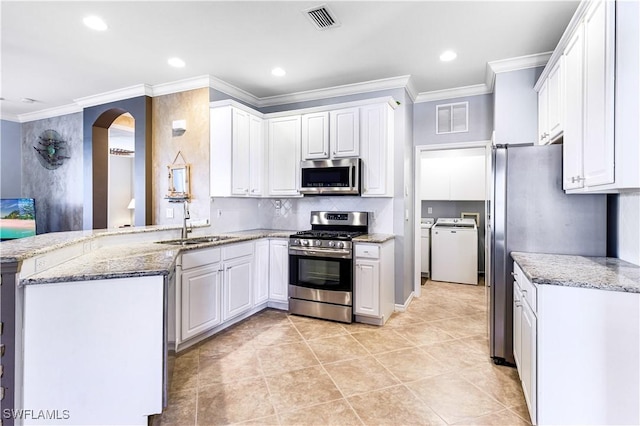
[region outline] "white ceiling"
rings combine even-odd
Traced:
[[[3,0],[0,5],[1,21],[1,110],[3,118],[74,104],[76,99],[143,84],[156,85],[208,74],[261,98],[408,75],[415,90],[420,93],[485,83],[487,62],[550,51],[555,48],[579,1],[322,1],[179,1],[104,2],[88,1],[56,2],[23,2]],[[323,31],[317,30],[301,10],[327,3],[341,23],[339,27]],[[82,18],[91,14],[100,15],[110,27],[106,32],[96,32],[84,27]],[[445,49],[453,49],[459,54],[455,62],[443,63],[437,58]],[[187,66],[178,70],[167,65],[167,58],[178,55]],[[286,77],[276,78],[269,73],[277,65],[288,71]],[[21,102],[22,98],[36,99],[31,105]]]

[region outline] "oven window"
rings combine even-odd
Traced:
[[[340,291],[352,291],[353,273],[353,264],[351,259],[337,259],[290,255],[289,260],[289,283],[293,285],[321,290]]]

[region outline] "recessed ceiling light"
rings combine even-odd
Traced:
[[[279,67],[275,67],[277,68],[272,69],[271,74],[272,72],[272,75],[279,77],[286,75],[286,71],[283,69]]]
[[[185,63],[182,59],[175,57],[168,59],[168,64],[172,66],[177,68],[181,68],[185,67],[186,64]]]
[[[21,98],[21,102],[23,103],[32,104],[36,102],[34,99],[30,98]]]
[[[440,60],[446,62],[454,60],[457,56],[457,55],[454,51],[450,50],[447,50],[440,55]]]
[[[88,27],[94,30],[99,31],[103,31],[107,30],[108,26],[107,25],[100,17],[96,16],[88,16],[83,19],[84,24]]]

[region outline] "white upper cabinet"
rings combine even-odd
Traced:
[[[593,3],[584,20],[584,35],[585,39],[584,68],[585,81],[584,86],[583,111],[585,123],[583,138],[583,173],[579,178],[584,181],[584,186],[595,186],[614,182],[614,56],[615,50],[614,37],[615,3],[607,1],[599,1]]]
[[[318,113],[305,114],[301,116],[302,138],[302,155],[304,160],[321,159],[329,158],[329,112],[320,112]]]
[[[484,200],[486,195],[486,160],[484,154],[484,149],[455,150],[446,153],[435,152],[421,159],[421,200],[454,200],[458,201],[469,200]]]
[[[393,110],[388,103],[367,105],[360,108],[361,125],[360,132],[362,167],[362,197],[393,197],[393,163],[394,119]]]
[[[550,72],[547,78],[543,83],[538,93],[538,114],[539,144],[547,144],[553,142],[559,138],[563,131],[563,106],[564,98],[562,77],[563,73],[562,61],[558,61]]]
[[[334,110],[329,112],[330,120],[330,138],[331,158],[357,157],[360,153],[359,108],[347,108],[345,109]]]
[[[268,119],[268,172],[269,196],[300,196],[298,189],[300,180],[301,142],[301,115]]]
[[[210,188],[211,196],[223,197],[228,196],[259,196],[263,195],[265,163],[263,121],[261,117],[248,111],[248,109],[229,105],[212,107],[210,111]]]
[[[638,94],[640,83],[640,4],[636,2],[596,0],[581,3],[536,86],[539,91],[540,100],[547,96],[547,130],[551,136],[556,133],[553,117],[556,108],[551,100],[552,87],[559,85],[561,94],[560,113],[560,126],[563,137],[563,188],[571,193],[593,192],[614,193],[626,189],[636,189],[640,187],[640,150],[638,142],[640,135],[640,103]],[[540,116],[541,130],[545,118]],[[557,79],[559,84],[552,84]]]
[[[360,156],[360,129],[359,108],[355,107],[306,114],[302,114],[302,157],[305,160],[354,157]]]

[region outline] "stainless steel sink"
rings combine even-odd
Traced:
[[[156,242],[160,244],[183,245],[184,246],[189,245],[202,244],[227,240],[235,237],[223,236],[206,236],[204,237],[198,237],[182,239],[160,241]]]

